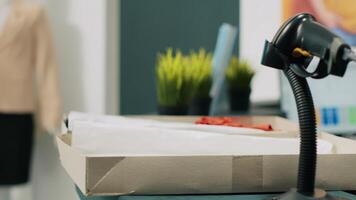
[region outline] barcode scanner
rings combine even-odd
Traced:
[[[306,79],[307,78],[321,79],[329,75],[333,75],[341,77],[345,74],[347,66],[350,61],[356,61],[356,55],[351,49],[349,45],[345,43],[343,39],[336,35],[323,25],[317,22],[315,18],[311,15],[306,13],[302,13],[291,18],[284,23],[277,32],[271,42],[266,41],[264,48],[261,64],[276,69],[283,70],[291,86],[297,105],[300,133],[300,151],[297,188],[272,199],[277,200],[311,200],[315,199],[324,200],[330,200],[345,199],[331,196],[323,190],[319,189],[315,189],[315,180],[317,157],[317,135],[315,113],[312,95]],[[312,59],[318,59],[317,66],[311,71]]]

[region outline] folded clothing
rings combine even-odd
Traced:
[[[243,128],[248,128],[257,129],[265,131],[273,131],[272,125],[270,124],[263,124],[249,125],[245,125],[238,122],[238,118],[236,117],[202,117],[195,122],[197,124],[215,125],[224,126],[236,127]]]
[[[298,154],[300,141],[299,138],[282,138],[244,135],[230,135],[188,130],[178,130],[166,128],[148,127],[140,127],[130,124],[122,125],[107,124],[96,122],[79,122],[73,123],[72,138],[72,146],[80,150],[86,154],[95,154],[111,156],[115,156],[120,155],[124,156],[135,155],[273,155]],[[330,142],[318,139],[318,154],[327,154],[332,152],[333,146]]]
[[[225,118],[215,125],[200,124],[173,122],[166,122],[147,119],[130,118],[119,116],[114,116],[94,115],[82,113],[71,113],[68,117],[69,129],[72,133],[72,146],[78,149],[85,154],[110,156],[149,155],[269,155],[298,154],[299,150],[299,138],[294,137],[286,137],[280,138],[267,136],[264,131],[260,129],[239,127],[232,127],[233,123],[237,123],[239,118]],[[322,140],[318,140],[318,153],[323,154],[327,154],[332,152],[333,146],[330,142]],[[231,123],[230,126],[222,126],[218,124]]]

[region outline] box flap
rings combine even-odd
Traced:
[[[355,171],[356,161],[356,154],[348,155],[318,155],[317,174],[317,179],[316,185],[320,188],[324,188],[327,190],[356,190],[356,175]]]
[[[86,160],[85,156],[81,154],[78,150],[75,149],[70,146],[71,138],[70,134],[63,134],[65,135],[57,136],[57,143],[59,151],[59,154],[62,165],[66,170],[68,174],[81,190],[82,191],[86,191],[86,181],[85,183],[86,177]]]
[[[354,171],[356,164],[356,155],[339,155],[335,154],[333,155],[318,155],[317,162],[316,187],[325,189],[326,190],[355,190],[356,186],[356,174]],[[277,155],[273,156],[263,156],[263,190],[260,191],[275,192],[286,190],[292,187],[296,187],[298,170],[298,155]]]
[[[94,191],[107,177],[111,175],[112,171],[117,167],[124,158],[125,157],[90,157],[88,158],[87,159],[87,166],[88,172],[86,184],[88,189],[87,190],[87,195],[91,195],[91,191]]]
[[[237,156],[233,158],[233,162],[232,185],[232,191],[230,192],[253,192],[262,190],[263,180],[263,157],[261,156]]]
[[[125,158],[120,161],[115,163],[111,169],[95,184],[93,188],[89,188],[88,195],[98,193],[108,195],[128,194],[132,193],[139,194],[175,194],[198,193],[207,192],[203,190],[211,187],[211,193],[224,193],[231,192],[232,178],[232,157],[228,156],[211,156],[175,157],[166,157],[129,157]],[[88,172],[91,176],[100,169],[95,168],[99,165],[91,165]]]
[[[263,187],[262,191],[270,192],[287,191],[292,187],[296,187],[297,184],[298,164],[299,155],[275,155],[273,156],[263,156],[263,174],[262,172],[263,180],[262,187]]]

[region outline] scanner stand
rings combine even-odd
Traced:
[[[311,195],[304,195],[298,192],[297,189],[292,189],[289,191],[279,196],[273,198],[268,200],[350,200],[348,199],[339,197],[335,197],[329,194],[325,191],[320,189],[315,189],[314,194],[315,195],[309,196]]]

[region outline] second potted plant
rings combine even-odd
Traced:
[[[239,61],[237,57],[233,56],[229,65],[226,71],[226,77],[228,84],[228,91],[230,103],[230,109],[233,111],[246,111],[249,109],[250,101],[251,86],[251,81],[255,73],[250,64],[246,61]]]
[[[183,55],[179,50],[174,54],[172,48],[169,48],[165,54],[159,54],[156,69],[156,82],[157,90],[158,106],[158,110],[159,114],[164,115],[186,115],[188,112],[189,105],[194,94],[193,73],[193,68],[189,66],[189,62],[188,58],[183,56]]]
[[[205,49],[200,49],[199,52],[192,51],[189,56],[189,64],[193,69],[193,74],[194,91],[194,95],[189,110],[189,114],[194,115],[208,115],[210,107],[211,100],[210,95],[210,91],[212,83],[212,54],[205,51]]]

